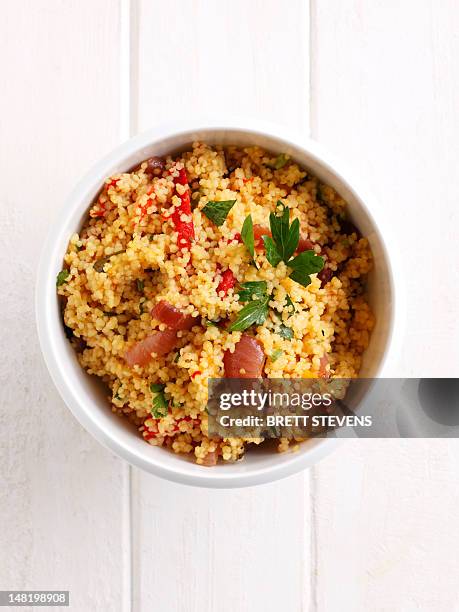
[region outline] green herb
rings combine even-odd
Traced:
[[[252,300],[262,299],[267,296],[267,285],[266,281],[251,281],[249,282],[241,283],[238,290],[239,300],[240,303],[248,302]]]
[[[290,260],[287,265],[294,270],[290,275],[291,279],[305,287],[306,287],[311,283],[310,275],[321,271],[324,265],[324,259],[320,256],[316,255],[314,251],[304,251],[294,258]]]
[[[120,250],[111,254],[96,261],[93,265],[94,269],[99,273],[104,272],[104,268],[105,264],[107,264],[111,258],[117,255],[121,254],[125,252],[125,250]]]
[[[177,363],[180,357],[180,352],[177,352],[177,353],[174,359],[174,363]]]
[[[140,299],[139,304],[139,313],[142,314],[145,312],[144,306],[145,307],[146,298],[144,297]]]
[[[229,200],[227,201],[210,201],[206,204],[202,210],[206,217],[212,221],[215,225],[220,226],[224,223],[226,219],[228,214],[236,202],[236,200]]]
[[[267,260],[275,267],[282,259],[293,271],[290,275],[291,279],[305,287],[311,283],[310,275],[318,272],[323,268],[324,260],[313,251],[304,251],[292,259],[290,259],[297,247],[299,242],[299,220],[295,219],[290,225],[289,218],[289,210],[281,201],[277,201],[277,211],[270,213],[270,225],[272,236],[272,240],[263,236],[265,245]]]
[[[293,339],[294,335],[294,334],[293,330],[289,327],[283,324],[280,327],[278,334],[285,339],[289,340]]]
[[[168,406],[169,404],[163,392],[165,385],[152,383],[150,386],[150,391],[155,394],[153,398],[151,412],[152,416],[157,419],[166,416],[168,413]]]
[[[277,349],[273,351],[270,356],[271,361],[274,362],[283,354],[283,351],[281,349]]]
[[[57,274],[56,281],[56,286],[58,287],[62,285],[67,282],[67,279],[70,274],[69,270],[63,269]]]
[[[266,319],[268,315],[268,305],[270,298],[267,294],[267,285],[266,281],[252,281],[240,284],[238,292],[240,303],[248,302],[238,314],[237,318],[229,327],[229,331],[243,331],[254,324],[261,325]]]
[[[166,385],[162,384],[153,383],[151,384],[150,385],[150,391],[153,393],[161,392],[164,390],[165,386]]]
[[[220,321],[218,320],[219,321],[206,320],[205,325],[207,327],[218,327]]]
[[[294,304],[289,295],[290,294],[286,294],[286,304],[288,309],[289,315],[290,316],[297,311]],[[290,310],[289,307],[292,307]]]
[[[149,234],[148,238],[149,242],[153,242],[154,241],[155,235],[153,234]]]
[[[157,393],[153,399],[151,410],[152,416],[157,419],[164,417],[168,414],[168,407],[169,405],[163,393]]]
[[[229,331],[243,331],[254,324],[260,325],[267,319],[268,311],[269,295],[264,298],[255,300],[250,302],[244,306],[238,314],[237,319],[229,326]]]
[[[316,192],[316,198],[319,203],[323,204],[328,205],[328,202],[325,201],[324,196],[322,189],[323,185],[322,183],[318,183],[317,185]]]
[[[275,244],[272,238],[267,235],[263,235],[262,238],[265,248],[266,253],[266,257],[269,263],[274,267],[278,265],[282,259],[278,252]]]
[[[276,158],[274,162],[275,163],[266,164],[271,168],[277,170],[281,169],[282,168],[288,163],[289,159],[288,155],[283,154],[279,154]]]
[[[253,221],[250,213],[245,219],[241,231],[241,238],[248,251],[252,258],[252,262],[258,270],[254,257],[255,257]]]
[[[295,219],[290,226],[289,217],[290,210],[281,201],[277,201],[277,212],[270,212],[270,225],[272,236],[272,242],[264,239],[265,247],[268,242],[267,253],[268,258],[268,248],[270,251],[270,257],[273,258],[273,252],[276,251],[278,255],[274,259],[278,264],[281,259],[286,263],[296,250],[299,242],[299,220]]]
[[[137,290],[141,293],[145,292],[144,291],[144,280],[140,279],[136,279],[136,284]]]
[[[121,390],[121,385],[119,386],[114,396],[114,399],[119,400],[123,399],[122,398],[119,394],[120,388]]]

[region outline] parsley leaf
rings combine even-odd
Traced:
[[[286,305],[288,309],[289,316],[297,311],[294,304],[289,294],[286,294]]]
[[[153,393],[161,392],[164,390],[165,386],[164,384],[158,384],[152,383],[150,386],[150,391]]]
[[[202,210],[202,213],[217,226],[221,226],[225,221],[229,212],[236,202],[236,200],[229,200],[227,201],[210,201],[206,204]]]
[[[280,262],[282,258],[279,254],[277,250],[276,246],[273,240],[270,236],[264,235],[262,237],[266,252],[266,257],[269,263],[275,268]]]
[[[141,293],[143,293],[144,289],[144,281],[141,279],[136,279],[136,284],[137,290]]]
[[[271,212],[269,217],[272,236],[272,242],[267,241],[271,249],[274,245],[280,259],[287,263],[289,259],[295,251],[299,242],[299,231],[300,227],[299,220],[295,219],[290,226],[289,217],[290,211],[281,201],[277,201],[277,209],[281,213]],[[267,242],[264,239],[265,247]]]
[[[274,162],[274,163],[267,164],[268,166],[269,167],[273,169],[278,170],[282,168],[287,164],[289,160],[288,156],[282,153],[277,156]]]
[[[245,219],[241,231],[241,238],[252,258],[252,261],[254,258],[254,238],[253,221],[250,213]]]
[[[280,327],[278,334],[283,338],[289,340],[293,339],[294,335],[294,334],[293,330],[289,327],[283,324]]]
[[[124,249],[115,252],[98,260],[93,264],[93,268],[99,273],[104,272],[104,266],[109,262],[112,257],[125,253]]]
[[[284,352],[280,349],[276,349],[271,353],[270,358],[272,362],[275,362],[283,353]]]
[[[239,300],[241,303],[248,302],[238,314],[236,320],[229,326],[229,331],[243,331],[254,324],[261,325],[266,319],[268,315],[268,305],[270,298],[267,294],[267,285],[266,281],[250,281],[245,283],[241,283],[238,290]]]
[[[249,282],[241,283],[238,290],[239,300],[241,303],[250,301],[254,299],[261,299],[267,297],[267,285],[266,281],[251,281]]]
[[[62,285],[67,282],[67,279],[70,274],[69,270],[63,269],[57,274],[56,281],[56,287],[60,287]]]
[[[165,386],[161,384],[155,384],[153,382],[150,386],[151,393],[155,393],[152,403],[151,412],[152,416],[157,419],[164,417],[168,414],[168,408],[169,404],[165,396],[163,391]]]
[[[215,321],[211,320],[207,320],[206,322],[205,320],[205,326],[208,327],[219,327],[220,320]]]
[[[266,320],[268,313],[269,296],[249,302],[241,310],[238,314],[238,316],[234,322],[229,326],[229,331],[243,331],[254,324],[261,325]]]
[[[310,275],[321,271],[324,265],[324,259],[320,256],[316,255],[314,251],[304,251],[294,258],[287,262],[287,265],[294,270],[290,275],[291,279],[305,287],[306,287],[311,283]]]
[[[298,247],[300,228],[299,220],[295,218],[291,225],[289,219],[289,209],[279,200],[276,207],[276,212],[271,212],[269,218],[272,237],[266,236],[262,236],[265,247],[266,256],[270,264],[274,267],[278,265],[281,260],[294,271],[289,275],[291,279],[305,287],[311,283],[310,275],[319,272],[324,267],[324,260],[313,251],[304,251],[292,259],[290,259]],[[289,296],[287,296],[287,306],[293,306],[293,312],[295,312],[295,308]]]

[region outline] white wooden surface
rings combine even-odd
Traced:
[[[457,254],[459,124],[456,116],[459,93],[459,4],[453,0],[311,0],[231,0],[31,0],[20,2],[0,1],[0,63],[3,91],[0,101],[0,236],[2,340],[6,358],[0,364],[0,589],[70,589],[73,611],[233,611],[272,610],[338,612],[459,610],[457,582],[459,531],[459,443],[455,441],[350,441],[312,470],[278,483],[239,491],[206,491],[177,486],[133,470],[96,444],[73,419],[57,395],[41,361],[34,325],[33,298],[34,273],[43,235],[74,181],[99,157],[128,135],[180,115],[241,113],[281,122],[326,144],[363,175],[393,218],[393,229],[403,257],[410,300],[406,341],[393,374],[444,376],[458,374],[459,328],[456,319],[459,301]]]

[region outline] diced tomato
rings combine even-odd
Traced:
[[[321,281],[321,288],[324,288],[326,284],[330,281],[333,276],[333,272],[329,267],[325,266],[318,274],[318,277]]]
[[[129,367],[133,367],[135,365],[145,366],[152,360],[152,352],[159,356],[164,355],[171,351],[177,343],[177,335],[175,331],[170,330],[156,332],[147,337],[143,340],[138,342],[126,352],[125,359]]]
[[[314,243],[310,240],[303,234],[301,234],[300,237],[297,249],[298,254],[299,253],[310,250],[314,250]]]
[[[231,270],[227,269],[222,274],[222,279],[219,284],[217,288],[217,293],[223,291],[226,296],[229,289],[234,288],[236,283],[236,279],[233,274]]]
[[[270,236],[272,235],[269,229],[265,227],[258,224],[255,224],[253,228],[254,232],[255,248],[259,249],[263,248],[264,244],[262,238],[263,235]]]
[[[172,330],[189,330],[196,323],[196,319],[189,314],[185,314],[164,300],[160,300],[151,311],[151,316],[162,323],[168,326]]]
[[[325,354],[320,358],[319,375],[322,378],[329,378],[330,374],[327,368],[329,363],[329,358],[327,354]]]
[[[202,374],[202,372],[198,370],[199,371],[195,371],[191,376],[192,380],[193,379],[197,376],[201,374]]]
[[[212,467],[216,465],[218,460],[218,455],[217,451],[211,451],[203,458],[201,466],[202,465],[208,467]]]
[[[170,217],[178,234],[178,246],[181,250],[190,249],[191,243],[195,236],[194,229],[194,225],[191,219],[192,210],[191,209],[190,190],[188,185],[188,181],[185,169],[181,168],[178,176],[173,178],[175,189],[175,195],[180,199],[181,203],[174,211]],[[187,187],[186,191],[182,194],[177,191],[177,185],[182,185]],[[181,220],[184,214],[190,219],[186,221]]]
[[[223,239],[223,242],[230,244],[234,242],[241,243],[242,241],[241,234],[238,232],[234,234],[235,235],[231,238],[227,238]]]
[[[223,359],[225,371],[226,378],[259,378],[262,374],[264,365],[266,358],[262,346],[259,341],[247,334],[242,334],[241,338],[236,345],[233,353],[226,351]]]

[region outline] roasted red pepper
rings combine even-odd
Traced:
[[[190,190],[188,185],[188,181],[185,169],[180,169],[177,177],[173,177],[175,188],[175,194],[180,200],[180,205],[176,207],[174,211],[170,217],[178,234],[178,247],[183,250],[186,249],[190,249],[191,243],[195,236],[194,227],[192,220],[183,221],[181,216],[185,215],[191,219],[192,210],[191,209]],[[177,191],[177,185],[186,186],[186,191],[182,194]]]
[[[222,274],[222,279],[219,284],[217,288],[217,293],[223,291],[225,295],[228,293],[228,290],[234,287],[236,283],[236,279],[233,274],[231,270],[227,269]]]

